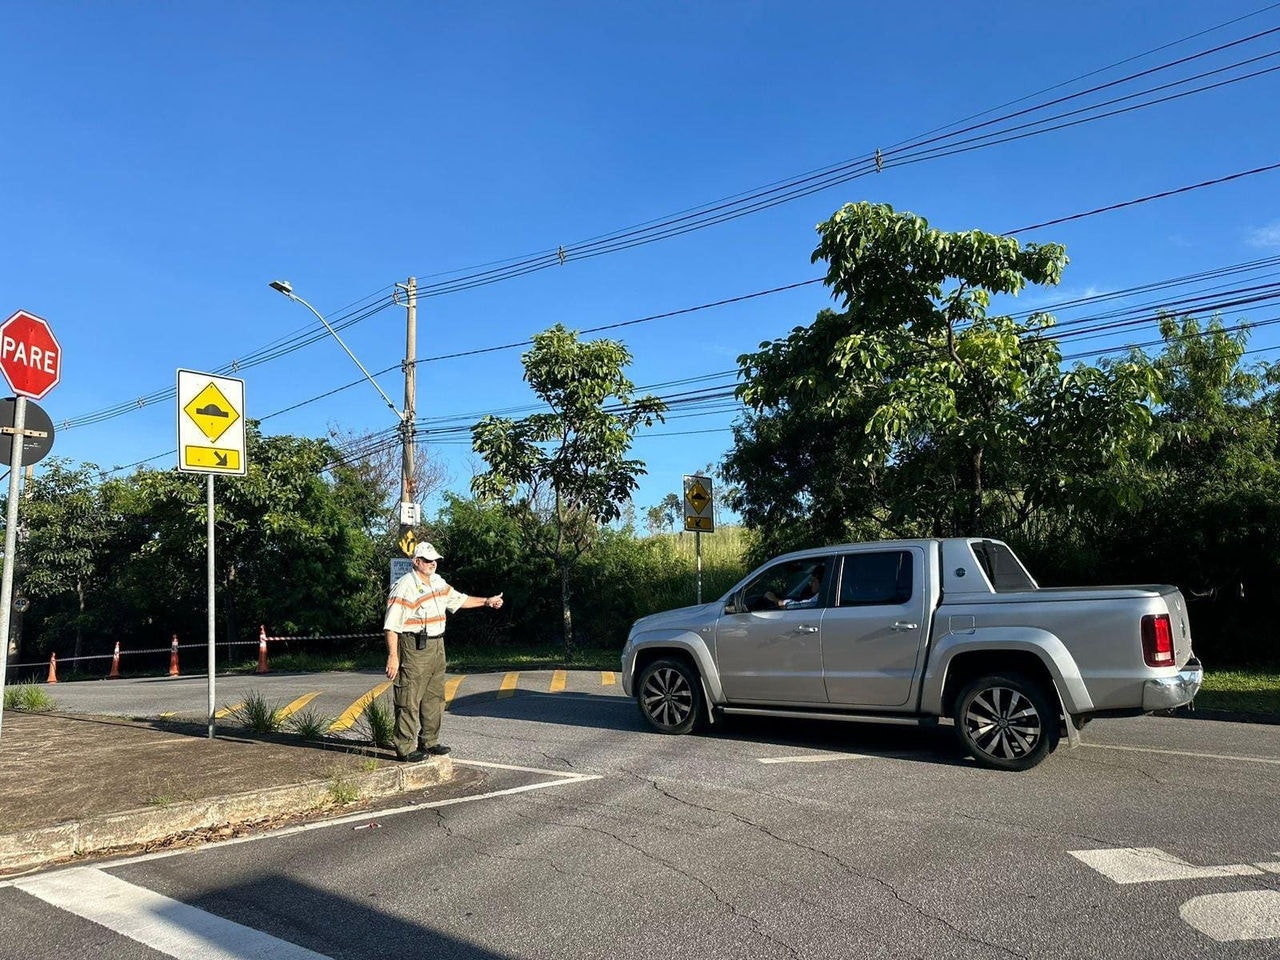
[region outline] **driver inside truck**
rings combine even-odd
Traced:
[[[804,581],[796,588],[788,592],[786,596],[779,598],[772,590],[766,593],[765,597],[779,608],[786,609],[816,607],[821,586],[822,568],[818,567],[810,571]]]

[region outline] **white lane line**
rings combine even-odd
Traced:
[[[1074,857],[1118,884],[1129,884],[1240,876],[1255,876],[1264,873],[1260,868],[1246,864],[1198,867],[1158,848],[1120,848],[1067,851]]]
[[[1179,912],[1185,922],[1207,936],[1219,942],[1272,939],[1280,938],[1280,892],[1271,890],[1197,896],[1181,905]]]
[[[1090,743],[1086,742],[1080,745],[1088,748],[1135,752],[1214,760],[1248,762],[1275,765],[1280,765],[1280,759],[1276,758],[1217,754],[1152,748]]]
[[[782,757],[762,758],[756,758],[759,763],[766,764],[795,763],[812,763],[868,759],[872,759],[870,755],[852,754],[822,754],[820,755],[802,755]]]
[[[552,776],[568,780],[579,779],[598,779],[600,775],[579,774],[562,770],[551,770],[493,762],[456,759],[452,762],[462,765],[490,768]]]
[[[178,960],[329,960],[323,955],[214,915],[91,868],[78,867],[14,883],[16,887],[64,911],[74,914]]]

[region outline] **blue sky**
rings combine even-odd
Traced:
[[[22,308],[46,317],[63,346],[63,381],[41,404],[60,428],[52,454],[109,468],[145,460],[161,470],[174,465],[176,403],[149,401],[116,416],[93,416],[173,387],[177,368],[212,371],[317,326],[309,312],[267,288],[280,277],[331,319],[376,302],[411,275],[423,286],[476,273],[481,266],[556,250],[882,150],[919,138],[1028,108],[1280,26],[1280,3],[1086,2],[1063,6],[961,3],[499,3],[8,3],[1,6],[0,186],[5,228],[0,244],[0,315]],[[1009,231],[1280,162],[1280,128],[1274,121],[1280,73],[1268,73],[1180,99],[1002,144],[886,169],[719,225],[419,302],[418,414],[427,424],[531,406],[516,348],[427,360],[521,341],[557,322],[585,331],[816,278],[814,226],[847,201],[877,200],[923,215],[939,228]],[[1280,169],[1021,234],[1023,240],[1064,242],[1071,260],[1060,289],[1024,293],[1019,310],[1280,256]],[[811,319],[830,299],[815,285],[610,331],[633,351],[632,380],[663,394],[731,383],[736,356]],[[336,342],[327,337],[245,370],[247,412],[269,432],[314,436],[387,430],[395,417],[367,382],[313,401],[360,376]],[[633,450],[649,467],[635,499],[639,514],[728,449],[732,408],[693,407],[641,436]],[[393,400],[403,400],[404,309],[392,306],[342,330],[346,342]],[[1280,32],[1021,119],[1049,115],[1280,50]],[[428,436],[418,452],[443,464],[450,489],[465,492],[477,463],[464,436]],[[1280,334],[1267,325],[1254,331],[1252,360],[1276,360]],[[1149,339],[1150,326],[1064,349],[1067,354]],[[1201,85],[1277,66],[1275,56],[1207,78]],[[1258,268],[1226,286],[1272,283],[1277,267]],[[1265,304],[1228,318],[1267,321],[1277,312]]]

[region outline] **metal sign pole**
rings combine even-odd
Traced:
[[[214,739],[216,723],[215,712],[215,558],[214,547],[214,476],[211,472],[207,477],[207,635],[208,657],[208,739]]]
[[[11,462],[4,543],[3,573],[0,579],[0,640],[4,645],[4,656],[0,656],[0,691],[4,688],[13,594],[13,581],[16,556],[17,525],[20,477],[25,441],[24,435],[27,403],[26,397],[19,395],[16,401],[14,416]],[[3,704],[0,702],[0,726],[3,718]]]
[[[696,564],[697,573],[696,580],[696,603],[702,604],[702,568],[701,545],[701,531],[695,532]]]

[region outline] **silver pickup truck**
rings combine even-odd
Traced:
[[[923,725],[951,717],[962,745],[982,766],[1020,771],[1036,765],[1057,745],[1064,731],[1074,746],[1081,726],[1091,717],[1135,715],[1190,703],[1202,685],[1202,668],[1193,654],[1185,601],[1177,588],[1165,585],[1041,589],[1006,544],[991,539],[955,538],[848,544],[789,553],[761,566],[715,602],[650,615],[635,622],[622,654],[622,682],[651,726],[664,733],[683,734],[723,713]]]

